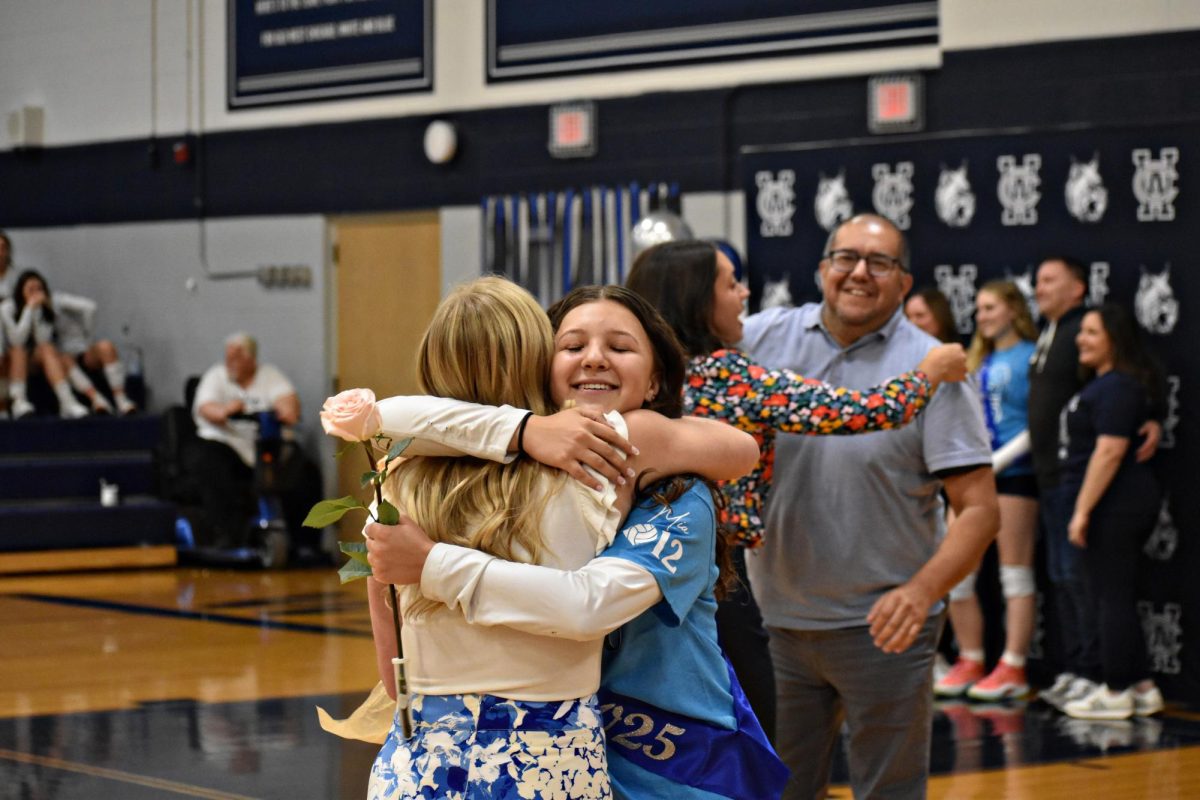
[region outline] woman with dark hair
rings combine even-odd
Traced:
[[[1150,466],[1138,462],[1131,443],[1147,415],[1148,397],[1153,390],[1152,374],[1135,325],[1126,309],[1111,303],[1085,313],[1076,339],[1080,365],[1095,376],[1062,410],[1060,420],[1060,462],[1063,485],[1075,492],[1074,511],[1067,530],[1070,543],[1084,550],[1084,565],[1095,610],[1100,643],[1101,682],[1090,694],[1062,706],[1069,716],[1087,719],[1119,719],[1156,713],[1163,708],[1162,695],[1150,677],[1145,642],[1136,607],[1135,581],[1141,548],[1155,525],[1161,492]]]
[[[916,326],[943,342],[955,342],[958,338],[955,323],[949,302],[943,293],[935,287],[929,286],[915,292],[907,299],[904,308],[906,317]]]
[[[89,415],[89,410],[75,399],[64,368],[63,357],[57,346],[55,333],[56,315],[46,281],[37,271],[27,270],[18,277],[12,296],[0,303],[0,313],[9,350],[9,391],[11,399],[11,412],[14,419],[33,413],[35,409],[27,397],[26,382],[31,362],[42,369],[58,400],[60,415],[65,418],[79,418]]]
[[[675,241],[658,245],[639,254],[625,284],[657,308],[678,337],[689,359],[683,409],[691,415],[720,419],[753,434],[760,445],[761,461],[752,474],[723,486],[728,506],[721,519],[735,528],[740,546],[733,554],[740,581],[738,591],[720,604],[717,619],[722,643],[765,729],[773,735],[775,716],[774,676],[766,632],[746,578],[744,550],[759,547],[763,533],[763,506],[772,476],[775,434],[850,434],[897,427],[907,422],[939,381],[962,379],[966,364],[961,345],[945,345],[933,349],[916,370],[862,392],[839,391],[831,402],[832,387],[786,370],[767,370],[733,347],[742,337],[741,315],[748,292],[735,278],[732,262],[711,244],[698,241]]]

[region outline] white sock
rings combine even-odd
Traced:
[[[14,400],[27,400],[26,395],[26,382],[23,380],[14,380],[10,382],[9,389],[10,397]]]
[[[125,367],[119,359],[103,366],[103,370],[109,384],[114,393],[125,393]]]
[[[78,403],[72,392],[68,381],[64,379],[52,386],[61,406],[65,408]]]
[[[1025,656],[1011,652],[1006,650],[1001,657],[1002,662],[1014,668],[1022,668],[1026,665],[1026,660]]]
[[[982,664],[984,660],[984,651],[981,649],[960,649],[959,654],[960,660],[967,660]]]
[[[77,364],[72,366],[68,372],[68,379],[72,387],[82,393],[89,396],[96,391],[94,386],[90,380]]]

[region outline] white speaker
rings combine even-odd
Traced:
[[[13,148],[24,148],[41,147],[44,143],[44,109],[39,106],[25,106],[8,114],[8,129],[10,142]]]

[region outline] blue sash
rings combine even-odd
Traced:
[[[753,713],[727,659],[737,730],[727,730],[694,718],[674,713],[603,688],[597,693],[608,739],[609,758],[621,757],[662,778],[736,800],[772,800],[781,796],[790,772],[775,753]]]

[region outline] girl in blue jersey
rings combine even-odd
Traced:
[[[991,700],[1024,695],[1030,689],[1025,674],[1025,662],[1033,631],[1035,612],[1034,551],[1038,514],[1037,489],[1029,455],[1029,438],[1027,430],[1028,372],[1037,332],[1023,296],[1015,283],[996,280],[979,289],[976,299],[976,331],[968,353],[968,365],[978,382],[985,419],[991,436],[1001,522],[997,543],[1000,565],[1000,583],[1006,606],[1005,651],[991,673],[984,674],[983,618],[975,591],[975,574],[970,575],[952,591],[949,613],[959,648],[959,658],[950,671],[935,683],[935,693],[946,697],[966,694],[974,699]]]

